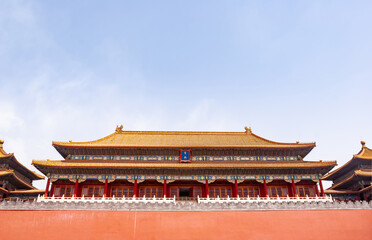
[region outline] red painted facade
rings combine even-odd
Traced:
[[[299,239],[303,240],[324,239],[351,240],[349,239],[368,240],[372,237],[372,210],[307,210],[305,211],[243,211],[235,212],[231,211],[211,212],[159,212],[137,211],[0,211],[0,224],[2,228],[1,239],[13,240],[26,239],[30,240],[37,239],[51,239],[55,240],[64,239],[94,240],[111,239],[146,239],[160,240],[187,239],[274,239],[278,240],[285,239]]]

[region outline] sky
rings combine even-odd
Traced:
[[[268,139],[281,142],[316,142],[316,146],[304,160],[336,160],[341,166],[361,149],[360,141],[365,140],[368,147],[372,148],[372,112],[370,108],[372,101],[372,1],[118,1],[26,1],[0,1],[0,139],[5,140],[4,150],[14,154],[19,161],[32,170],[37,171],[31,164],[32,160],[47,159],[59,160],[63,159],[52,146],[52,141],[90,141],[114,133],[116,125],[123,125],[125,130],[244,131],[244,126],[251,126],[253,133]],[[36,187],[45,188],[44,181],[34,181]]]

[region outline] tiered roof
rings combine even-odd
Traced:
[[[0,176],[1,180],[6,180],[12,183],[16,188],[25,189],[36,189],[35,187],[19,178],[14,172],[13,170],[3,170],[1,171],[0,172]]]
[[[358,154],[354,155],[352,159],[339,168],[331,172],[325,176],[324,175],[323,180],[333,180],[333,181],[337,180],[341,177],[345,176],[349,172],[353,170],[358,170],[359,166],[363,165],[368,166],[372,166],[372,150],[365,146],[365,142],[361,140],[362,148]],[[355,175],[355,172],[351,173]],[[372,169],[372,167],[369,168]]]
[[[326,193],[333,194],[346,194],[357,193],[371,190],[372,174],[372,150],[366,147],[364,141],[361,140],[362,148],[358,154],[354,155],[352,159],[342,166],[323,177],[323,180],[332,180],[334,183],[330,188],[326,190]],[[362,189],[354,189],[356,184]],[[363,182],[364,188],[359,182]],[[367,187],[364,185],[368,185]]]
[[[247,150],[251,149],[272,150],[274,151],[290,149],[297,156],[305,157],[315,146],[315,143],[283,143],[271,141],[256,135],[252,133],[251,129],[246,127],[246,132],[203,132],[181,131],[123,131],[122,126],[117,128],[115,132],[103,138],[94,141],[82,142],[53,142],[53,145],[62,156],[66,158],[69,155],[79,155],[100,154],[107,155],[120,153],[119,149],[152,149],[156,148],[167,149],[175,149],[177,150],[182,148],[203,149],[242,149]]]
[[[43,193],[43,190],[39,190],[32,186],[32,180],[44,179],[44,177],[30,170],[23,165],[19,162],[18,162],[13,153],[8,153],[4,151],[3,147],[4,141],[0,139],[0,164],[5,164],[10,167],[0,167],[0,180],[6,181],[10,183],[16,188],[11,191],[0,186],[0,193],[13,194],[30,195],[39,194]]]
[[[103,138],[94,141],[82,142],[53,142],[53,145],[62,156],[67,159],[61,161],[41,160],[34,160],[32,164],[44,174],[69,172],[75,174],[83,172],[85,173],[112,172],[122,173],[128,170],[155,169],[181,169],[185,170],[200,169],[212,170],[215,169],[225,169],[236,170],[253,169],[259,171],[281,169],[287,173],[302,170],[313,173],[324,174],[330,170],[336,165],[336,161],[328,162],[303,161],[302,157],[306,156],[315,146],[315,143],[283,143],[271,141],[256,135],[252,133],[251,129],[246,127],[244,132],[193,132],[182,131],[178,132],[174,131],[123,131],[122,126],[117,128],[115,132]],[[89,160],[74,160],[68,156],[73,155],[120,155],[122,149],[134,149],[134,154],[140,154],[142,149],[173,149],[166,154],[173,154],[179,156],[179,149],[192,149],[192,154],[194,157],[199,149],[209,149],[209,154],[221,150],[222,154],[229,155],[234,149],[238,151],[244,149],[243,154],[250,154],[249,150],[257,153],[257,149],[266,154],[282,153],[282,156],[286,156],[284,151],[291,150],[291,156],[300,156],[299,161],[239,161],[235,160],[223,161],[193,161],[187,164],[180,164],[177,160],[169,161],[144,161],[136,160],[132,161],[116,160],[105,160],[101,161]]]
[[[152,170],[161,169],[233,169],[258,169],[256,170],[269,169],[275,170],[284,169],[292,170],[305,169],[317,169],[317,172],[324,174],[330,170],[336,165],[335,161],[322,162],[300,161],[295,162],[291,161],[286,162],[284,161],[277,162],[259,161],[251,161],[243,162],[233,161],[217,162],[211,161],[207,162],[193,162],[186,164],[180,164],[177,162],[162,162],[158,161],[154,162],[150,161],[121,162],[107,161],[103,162],[85,161],[68,161],[34,160],[32,164],[42,172],[45,174],[52,172],[63,172],[63,169],[69,169],[69,172],[78,173],[82,171],[87,172],[94,172],[94,169],[99,169],[103,171],[112,170],[118,171],[122,170],[139,169],[148,169]]]
[[[3,148],[4,141],[2,140],[0,140],[0,164],[3,163],[8,163],[11,168],[16,170],[31,180],[37,180],[44,179],[44,177],[37,173],[30,170],[19,162],[14,155],[14,153],[6,153]]]

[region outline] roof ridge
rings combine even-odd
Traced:
[[[94,143],[102,141],[116,135],[127,134],[151,135],[207,135],[228,135],[235,136],[233,135],[248,136],[253,136],[269,143],[281,145],[289,145],[287,144],[296,145],[307,145],[312,144],[316,145],[316,142],[305,142],[301,143],[298,141],[294,143],[292,142],[281,142],[269,140],[255,134],[251,132],[234,132],[220,131],[222,132],[214,131],[124,131],[116,131],[104,137],[94,140],[90,141],[86,141],[76,142],[69,140],[68,142],[62,141],[52,141],[52,145],[58,145],[62,144],[64,145],[69,143],[74,144],[83,144]]]

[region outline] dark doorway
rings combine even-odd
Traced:
[[[192,197],[191,190],[193,189],[190,187],[180,187],[179,190],[179,197]]]

